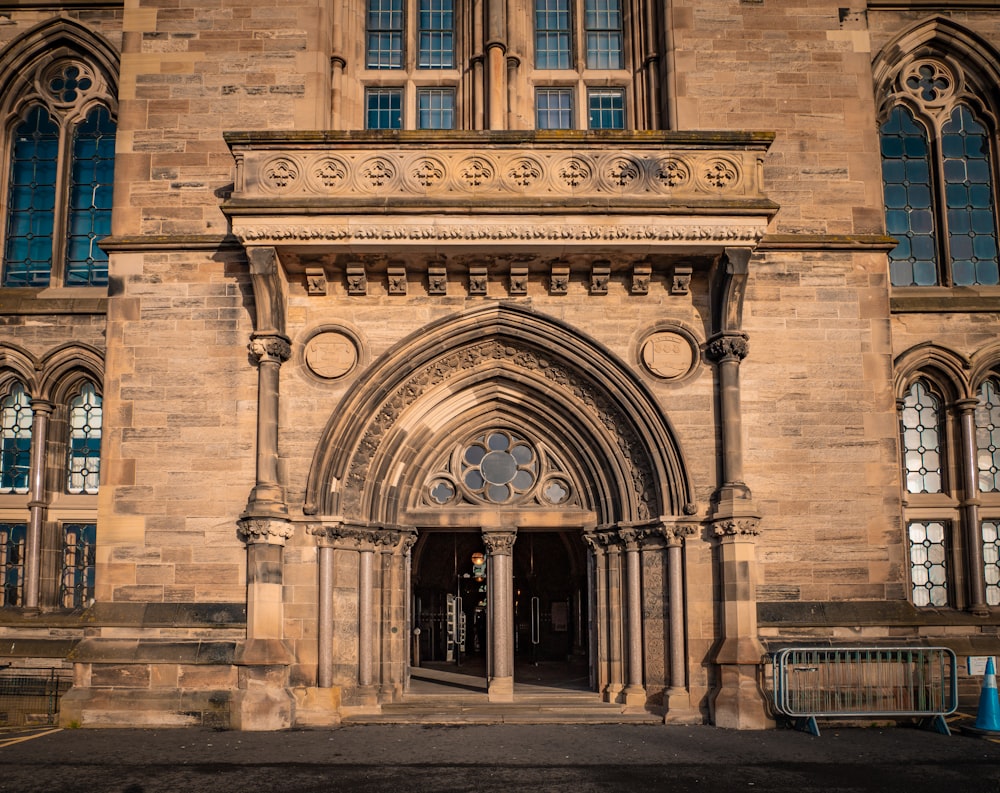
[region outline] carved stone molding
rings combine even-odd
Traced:
[[[502,342],[491,340],[474,344],[451,353],[416,371],[387,398],[376,416],[367,427],[349,467],[343,490],[343,511],[348,514],[359,514],[361,494],[366,490],[370,466],[382,441],[403,411],[426,392],[455,374],[491,362],[503,362],[504,366],[522,369],[535,377],[541,376],[555,387],[567,392],[566,399],[572,399],[576,409],[589,411],[597,422],[610,434],[621,451],[624,464],[629,466],[629,478],[640,519],[658,515],[653,474],[641,440],[614,401],[605,396],[584,371],[565,367],[527,344],[517,345],[510,341]]]
[[[373,551],[378,550],[384,553],[407,552],[416,541],[416,531],[408,528],[355,524],[338,520],[331,521],[310,523],[307,530],[309,534],[317,538],[317,544],[323,547],[331,547],[343,550]]]
[[[593,224],[558,223],[529,224],[521,220],[502,222],[492,220],[484,223],[456,222],[437,222],[432,225],[399,223],[390,225],[329,223],[323,224],[234,223],[234,234],[245,244],[315,243],[446,242],[569,242],[592,243],[606,242],[627,243],[756,243],[763,237],[764,227],[758,224],[719,223]]]
[[[237,521],[237,525],[241,538],[248,544],[265,544],[284,545],[294,532],[294,525],[288,521],[264,518],[243,518]]]
[[[760,141],[745,149],[746,141],[724,150],[706,136],[703,149],[692,147],[670,151],[667,143],[648,139],[636,146],[627,137],[614,143],[587,141],[586,145],[563,147],[537,138],[531,150],[521,146],[498,146],[484,150],[456,141],[449,147],[430,141],[401,141],[390,147],[346,141],[318,141],[310,146],[282,145],[280,140],[267,147],[234,145],[233,150],[243,164],[236,193],[246,195],[348,198],[352,196],[439,196],[470,195],[496,199],[506,196],[588,198],[615,196],[650,201],[761,197],[759,161],[767,144]]]

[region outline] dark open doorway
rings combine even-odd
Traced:
[[[523,531],[519,532],[513,548],[514,636],[515,684],[575,690],[590,690],[588,611],[586,550],[578,531]],[[414,550],[412,576],[413,587],[412,624],[415,629],[411,644],[412,676],[477,689],[484,688],[489,668],[490,636],[487,602],[488,581],[484,546],[480,532],[423,531]]]

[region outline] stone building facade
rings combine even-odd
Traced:
[[[824,0],[294,0],[276,5],[247,0],[69,0],[0,6],[0,109],[3,115],[3,280],[0,289],[0,575],[0,659],[12,665],[73,667],[61,719],[86,726],[216,724],[251,730],[329,724],[406,700],[413,669],[453,658],[446,613],[465,615],[465,652],[482,658],[489,702],[516,702],[524,662],[577,665],[594,697],[676,721],[758,729],[773,724],[765,677],[768,652],[791,643],[945,645],[963,657],[1000,651],[1000,363],[997,231],[1000,17],[988,2],[873,1],[842,7]]]

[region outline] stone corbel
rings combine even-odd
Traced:
[[[246,251],[254,296],[255,308],[255,332],[262,334],[279,334],[284,336],[286,331],[287,279],[275,247],[248,247]]]

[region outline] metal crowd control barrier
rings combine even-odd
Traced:
[[[17,726],[51,724],[55,723],[61,696],[72,684],[72,670],[55,668],[8,668],[0,671],[0,726]]]
[[[774,705],[778,712],[793,719],[797,728],[819,735],[816,718],[837,717],[877,718],[884,717],[916,717],[925,719],[928,726],[946,735],[951,735],[945,717],[956,711],[958,699],[956,655],[951,649],[936,647],[911,648],[903,647],[846,647],[786,648],[773,654]]]

